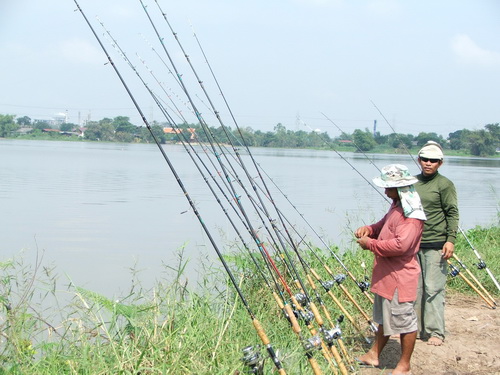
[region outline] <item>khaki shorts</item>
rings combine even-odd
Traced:
[[[383,325],[384,335],[387,336],[413,332],[417,330],[417,317],[414,308],[414,302],[408,302],[398,303],[398,292],[396,288],[392,301],[375,294],[374,298],[373,317],[374,322]]]

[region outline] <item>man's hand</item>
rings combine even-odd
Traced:
[[[369,236],[370,235],[370,231],[369,227],[365,226],[364,226],[357,229],[354,234],[356,238],[360,238],[362,237]]]
[[[370,238],[366,236],[363,236],[357,240],[357,242],[363,250],[364,249],[368,249],[368,242],[370,239]]]
[[[443,247],[442,250],[442,258],[446,260],[452,257],[454,252],[454,244],[450,242],[446,242]]]

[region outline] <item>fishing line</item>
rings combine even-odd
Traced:
[[[271,197],[271,195],[260,172],[261,168],[255,161],[246,143],[236,120],[226,99],[218,81],[208,60],[199,40],[196,35],[193,29],[193,33],[200,48],[207,64],[212,74],[213,79],[216,83],[220,93],[223,98],[236,126],[239,131],[242,138],[244,147],[246,147],[247,151],[252,159],[254,163],[255,167],[259,174],[260,179],[263,183],[266,189],[268,199],[273,203],[278,214],[278,216],[282,222],[282,224],[286,231],[290,239],[292,246],[297,254],[298,256],[298,249],[293,245],[293,241],[288,231],[286,226],[283,221],[283,216],[280,211],[274,203]],[[350,294],[348,294],[351,298],[352,301],[359,307]],[[359,286],[361,284],[356,284]],[[371,297],[368,295],[369,299]],[[361,310],[362,314],[364,312]],[[347,290],[343,289],[347,292]],[[373,323],[372,328],[373,330]]]
[[[466,235],[463,230],[459,226],[459,231],[461,232],[471,248],[478,259],[480,263],[476,264],[476,265],[479,270],[484,269],[485,269],[499,291],[500,291],[500,285],[499,283],[491,271],[487,266],[485,262],[482,259],[479,253],[475,248]]]
[[[380,114],[384,119],[400,142],[405,150],[420,170],[421,168],[417,160],[415,160],[413,156],[410,152],[403,140],[401,140],[398,134],[392,126],[387,119],[373,101],[371,102]],[[490,300],[489,304],[493,303],[495,306],[497,305],[495,301],[489,294],[484,287],[462,262],[454,255],[455,258],[461,267],[468,273],[479,288],[486,292]],[[475,250],[462,229],[458,225],[458,230],[462,233],[469,244],[473,250]],[[380,173],[380,170],[368,157],[365,153],[363,153],[365,156]],[[484,299],[486,298],[476,287],[472,287],[475,291],[479,292],[478,294]],[[468,285],[472,286],[472,283],[462,275],[460,275]],[[353,143],[358,150],[362,152],[360,147],[353,141]],[[493,280],[496,281],[490,271],[488,273]],[[455,271],[453,269],[450,275],[452,275]],[[338,129],[343,132],[340,128]],[[481,268],[478,266],[479,270]],[[481,263],[480,256],[479,258]]]
[[[155,1],[164,19],[171,31],[198,82],[211,106],[228,140],[232,146],[235,154],[240,162],[240,166],[249,180],[254,192],[258,198],[272,228],[276,231],[277,237],[285,254],[288,259],[288,264],[301,284],[305,291],[305,286],[301,279],[299,274],[295,268],[294,264],[289,255],[285,245],[281,239],[281,237],[277,231],[275,223],[270,216],[256,188],[252,178],[249,173],[238,151],[232,142],[230,136],[228,135],[227,128],[222,121],[219,113],[215,107],[203,84],[203,82],[199,77],[188,55],[185,51],[176,33],[169,22],[165,12],[164,13],[157,1]],[[159,35],[147,10],[144,6],[142,0],[140,0],[143,7],[158,36]],[[183,83],[183,85],[189,100],[195,109],[195,107],[191,97],[187,92]],[[165,44],[163,43],[163,39],[161,39],[163,47],[168,56],[170,56],[166,50]],[[177,74],[179,74],[172,60],[170,59],[172,65]],[[249,195],[242,183],[241,185],[247,194],[248,197]],[[288,285],[284,288],[288,289]],[[239,177],[237,182],[240,182]],[[183,81],[179,78],[181,82]]]
[[[225,127],[221,120],[218,112],[213,105],[213,104],[195,70],[188,56],[185,52],[176,34],[173,30],[164,12],[160,9],[173,34],[177,41],[197,79],[212,107],[214,113],[218,119],[228,138],[231,143],[230,137],[228,135]],[[293,265],[293,261],[289,257],[286,247],[281,241],[281,237],[276,229],[277,229],[273,222],[269,217],[269,215],[261,199],[260,200],[261,206],[264,210],[277,234],[278,234],[278,238],[282,244],[283,249],[285,249],[285,254],[288,258],[288,267],[294,268],[294,273],[297,275],[299,283],[303,286],[299,276]],[[240,166],[242,167],[253,186],[253,180],[246,169],[240,156],[237,149],[233,145],[233,149],[238,158],[240,162]],[[311,300],[310,305],[313,309],[314,307]],[[254,186],[254,191],[257,192]]]
[[[244,295],[224,258],[191,198],[173,165],[164,150],[161,146],[151,127],[134,96],[107,51],[93,27],[80,6],[76,0],[74,0],[75,4],[89,27],[119,79],[141,117],[166,162],[194,212],[217,254],[237,293],[251,319],[259,337],[265,346],[275,366],[280,374],[286,374],[286,373],[271,344],[261,324],[257,319]]]
[[[190,142],[186,138],[186,137],[182,131],[178,133],[181,137],[180,140],[198,170],[218,203],[238,236],[244,247],[248,252],[258,271],[276,299],[276,292],[274,292],[269,282],[265,276],[262,270],[239,231],[234,222],[231,218],[217,195],[211,186],[205,175],[192,155],[191,151],[196,155],[212,179],[242,222],[246,229],[248,230],[248,228],[236,209],[215,179],[206,165],[202,160]],[[100,23],[113,42],[113,47],[117,48],[119,53],[124,59],[135,73],[151,95],[169,123],[175,128],[181,130],[173,121],[168,113],[158,100],[158,98],[152,91],[132,64],[111,34],[104,26],[102,22]],[[275,284],[277,290],[281,293],[273,274],[269,268],[270,274]],[[188,144],[192,151],[187,148],[186,144]],[[266,265],[269,267],[269,262],[266,261]]]

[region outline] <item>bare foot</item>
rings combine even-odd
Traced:
[[[411,375],[411,371],[409,366],[404,366],[400,367],[399,363],[396,367],[389,375]]]
[[[377,367],[379,366],[379,362],[378,358],[373,358],[370,354],[370,352],[368,352],[363,355],[356,358],[356,363],[357,361],[358,365],[365,366],[370,366]]]
[[[428,339],[430,340],[427,341],[427,345],[430,345],[439,346],[443,345],[443,340],[437,337],[434,336]]]

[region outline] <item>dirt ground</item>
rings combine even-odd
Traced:
[[[443,346],[437,347],[429,345],[425,342],[418,340],[412,358],[412,375],[436,374],[451,375],[485,375],[500,374],[500,306],[493,310],[480,298],[455,294],[447,296],[447,303],[445,311],[446,325],[446,339]],[[380,368],[362,368],[358,373],[362,375],[374,375],[389,374],[395,367],[400,355],[400,348],[399,339],[391,339],[383,352],[380,360],[381,364]],[[500,304],[497,297],[497,303]]]

